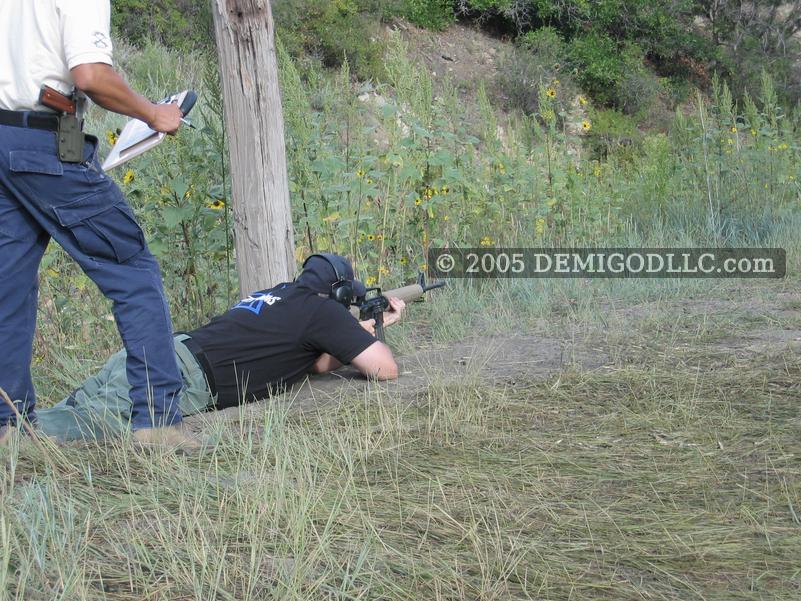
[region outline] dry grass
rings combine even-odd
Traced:
[[[554,379],[522,382],[513,387],[488,387],[479,382],[431,386],[415,399],[392,398],[379,387],[316,412],[302,414],[264,405],[263,414],[213,426],[220,441],[214,452],[198,457],[128,453],[122,443],[108,447],[52,450],[55,471],[30,444],[18,449],[3,463],[0,586],[8,599],[797,599],[801,593],[801,447],[798,403],[801,359],[793,355],[756,361],[750,371],[738,365],[709,371],[696,357],[695,368],[665,355],[634,365],[589,373],[567,372]]]

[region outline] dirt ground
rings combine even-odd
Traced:
[[[426,66],[435,82],[439,78],[449,78],[463,90],[476,90],[480,84],[494,81],[498,71],[498,62],[511,46],[510,42],[501,40],[477,29],[457,23],[440,32],[433,32],[416,26],[404,20],[398,20],[387,27],[387,32],[393,29],[400,31],[403,38],[409,45],[410,56],[415,63]]]
[[[723,365],[750,364],[773,356],[780,364],[783,357],[801,353],[801,293],[777,292],[768,299],[728,300],[679,300],[670,303],[669,310],[677,318],[668,324],[678,330],[666,336],[651,330],[653,316],[665,310],[664,303],[647,303],[607,310],[605,326],[566,326],[559,337],[524,332],[486,337],[477,336],[445,345],[425,344],[416,352],[397,357],[402,374],[397,381],[371,384],[348,366],[333,373],[311,377],[270,402],[282,403],[300,411],[314,410],[345,397],[364,393],[374,386],[382,387],[388,398],[412,401],[434,382],[444,385],[475,381],[494,386],[510,386],[556,375],[565,371],[587,371],[611,369],[645,360],[646,347],[663,355],[667,353],[680,361],[684,356],[697,369],[702,371]],[[263,403],[253,403],[241,409],[235,408],[188,418],[187,422],[197,428],[210,421],[233,421],[261,414],[264,409]]]

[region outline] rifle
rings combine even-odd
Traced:
[[[384,341],[383,313],[390,308],[389,298],[398,298],[407,303],[417,300],[429,290],[445,286],[446,281],[437,281],[427,284],[423,273],[420,273],[416,283],[391,290],[382,293],[381,288],[377,287],[367,289],[365,296],[357,298],[350,309],[351,313],[361,321],[374,319],[376,336],[377,340]]]

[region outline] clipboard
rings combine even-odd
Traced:
[[[167,134],[153,130],[140,120],[132,119],[126,124],[102,166],[104,172],[112,169],[138,156],[161,143]],[[186,90],[164,98],[159,104],[175,103],[179,105],[181,112],[185,116],[191,111],[197,99],[197,93],[193,90]]]

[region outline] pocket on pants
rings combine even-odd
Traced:
[[[60,224],[71,231],[80,249],[89,257],[123,263],[141,252],[145,246],[143,231],[136,222],[130,209],[124,202],[108,203],[109,196],[105,191],[91,194],[65,205],[53,207]]]

